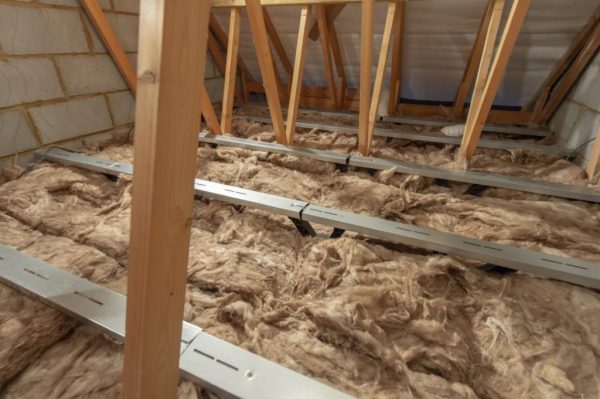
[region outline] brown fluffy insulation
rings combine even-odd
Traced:
[[[192,231],[185,319],[217,336],[361,398],[596,398],[600,392],[600,295],[588,289],[520,273],[500,275],[479,271],[477,262],[445,256],[349,233],[338,239],[302,238],[284,217],[218,202],[196,201]],[[372,175],[357,169],[341,175],[328,163],[225,147],[199,149],[199,177],[352,211],[555,254],[600,262],[600,206],[499,189],[488,189],[480,196],[464,195],[467,184],[436,185],[432,179],[381,172]],[[17,179],[0,186],[0,241],[119,292],[125,292],[131,179],[124,177],[115,183],[99,174],[43,162]],[[34,398],[119,397],[122,346],[9,288],[0,285],[0,390],[5,397]],[[556,157],[521,152],[479,151],[475,160],[478,169],[582,185],[586,183],[579,168]],[[377,156],[445,165],[452,161],[453,147],[377,141]],[[345,152],[353,150],[357,138],[335,133],[307,132],[298,135],[298,143]],[[274,138],[263,126],[242,120],[235,123],[238,135],[270,141]],[[109,147],[94,156],[131,161],[131,145]],[[178,397],[192,398],[213,396],[182,380]]]

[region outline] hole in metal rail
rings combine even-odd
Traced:
[[[251,370],[246,370],[245,374],[244,375],[246,379],[251,380],[255,377],[255,373]]]
[[[223,365],[236,371],[239,371],[239,368],[224,361],[219,359],[216,359],[216,362]]]
[[[408,232],[411,232],[412,230],[406,228],[398,227],[399,226],[395,227],[396,229]]]
[[[588,268],[586,267],[575,265],[567,263],[566,264],[566,265],[572,267],[584,270],[588,270]]]
[[[421,234],[421,235],[425,235],[429,236],[430,234],[428,233],[415,230],[414,229],[414,233]]]
[[[84,298],[88,299],[88,300],[101,306],[103,306],[103,302],[89,296],[78,291],[74,291],[74,295],[75,294]]]
[[[502,251],[502,249],[492,247],[488,246],[484,246],[484,248],[493,250],[498,251]]]
[[[27,268],[23,268],[23,270],[37,277],[41,278],[45,280],[49,280],[49,278],[41,274],[40,274],[33,270]]]
[[[325,211],[324,212],[324,213],[330,215],[334,216],[338,216],[338,214],[336,213]]]
[[[212,360],[215,360],[215,357],[209,354],[204,352],[197,349],[194,349],[194,353],[195,352],[208,358]]]
[[[558,261],[550,260],[551,259],[542,258],[542,260],[548,262],[556,264],[558,264],[562,265],[563,263]]]
[[[483,247],[480,244],[474,243],[463,241],[464,244],[473,245],[471,246]]]

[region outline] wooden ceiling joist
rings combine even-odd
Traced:
[[[320,35],[319,35],[322,52],[323,60],[329,95],[333,104],[335,109],[338,110],[340,105],[337,100],[336,89],[331,52],[330,38],[326,10],[324,5],[317,5],[317,19]]]
[[[240,31],[241,9],[233,7],[230,11],[230,17],[227,50],[226,71],[224,77],[224,83],[222,108],[221,119],[221,130],[226,133],[230,133],[232,128],[233,108],[237,66],[239,46]]]
[[[294,65],[294,70],[291,83],[290,96],[286,127],[286,139],[288,144],[293,144],[297,118],[299,109],[305,59],[306,46],[308,39],[308,24],[311,18],[312,6],[307,5],[302,8],[300,19]]]
[[[405,13],[405,2],[399,2],[397,5],[397,9],[395,15],[396,21],[394,22],[393,35],[392,66],[391,64],[390,84],[388,106],[388,115],[393,116],[396,114],[397,104],[399,100],[401,87],[402,64],[403,56],[404,25]]]
[[[494,0],[489,0],[488,4],[485,11],[473,46],[467,62],[467,65],[464,72],[455,97],[453,113],[455,118],[460,118],[463,113],[467,97],[473,83],[474,78],[478,68],[484,48],[485,40],[486,39],[494,7]]]
[[[177,391],[187,268],[197,159],[197,144],[200,122],[201,96],[203,84],[210,3],[198,1],[143,0],[141,4],[139,52],[139,94],[137,99],[135,151],[131,214],[126,313],[126,331],[122,394],[124,398],[175,398]]]
[[[495,54],[491,68],[488,72],[485,64],[489,62],[496,38],[493,27],[493,19],[501,17],[500,3],[503,7],[504,0],[495,0],[494,11],[486,39],[472,101],[467,118],[466,126],[457,159],[458,166],[466,168],[475,151],[483,129],[491,109],[492,104],[502,80],[511,54],[532,0],[514,0],[511,10],[505,25],[503,34]]]
[[[368,146],[369,150],[371,147],[375,125],[378,114],[378,108],[383,85],[383,83],[392,34],[396,20],[397,22],[396,16],[398,4],[394,2],[390,2],[388,6],[380,53],[373,90],[369,113],[368,136]]]
[[[363,0],[361,6],[361,30],[360,35],[361,39],[360,58],[360,83],[359,122],[358,149],[363,155],[367,155],[370,151],[370,145],[368,129],[369,129],[369,117],[371,98],[371,76],[373,52],[374,9],[375,7],[375,0]]]
[[[286,142],[285,130],[281,108],[280,100],[279,87],[275,73],[275,66],[269,43],[262,6],[260,0],[245,0],[250,28],[256,49],[257,57],[269,108],[271,117],[273,122],[273,129],[278,143],[285,144]]]

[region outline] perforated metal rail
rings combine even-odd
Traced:
[[[348,399],[352,397],[330,387],[226,342],[204,332],[199,327],[183,321],[180,354],[180,373],[185,378],[229,397],[255,399],[279,399],[283,398],[302,399],[319,399],[323,398]],[[0,281],[53,307],[87,324],[93,325],[114,339],[122,341],[125,337],[125,319],[126,297],[6,246],[0,244]]]
[[[483,132],[517,135],[547,137],[550,133],[548,129],[535,129],[516,126],[493,124],[484,124]],[[436,119],[426,118],[406,116],[395,117],[381,116],[378,121],[424,126],[441,127],[454,125],[457,123]],[[303,115],[309,115],[329,116],[339,118],[357,119],[359,114],[350,112],[336,112],[302,108],[298,112]],[[256,104],[240,103],[236,105],[246,108],[252,108],[261,111],[269,111],[268,107]],[[286,111],[286,108],[281,109]]]
[[[374,217],[359,215],[301,201],[207,181],[196,179],[195,184],[196,195],[238,205],[248,206],[283,215],[310,223],[316,223],[348,231],[352,231],[374,237],[430,250],[477,260],[495,265],[561,280],[593,288],[600,289],[600,264],[547,254],[438,231]],[[133,168],[129,164],[102,160],[58,149],[51,149],[41,155],[53,161],[114,175],[131,172]]]
[[[502,140],[480,139],[477,147],[502,150],[511,150],[518,149],[534,151],[542,153],[554,153],[568,156],[572,154],[573,150],[569,148],[561,146],[537,144],[514,140]],[[458,137],[446,136],[439,133],[416,132],[405,130],[378,128],[374,128],[374,136],[393,138],[421,142],[427,142],[445,144],[460,145],[462,138]],[[322,123],[305,120],[297,120],[296,125],[298,128],[302,128],[324,130],[356,135],[358,134],[358,127],[338,124],[332,124]],[[272,124],[271,119],[263,117],[247,115],[236,116],[237,119],[242,118],[251,120],[259,123]]]
[[[339,165],[358,167],[377,170],[386,170],[394,168],[397,173],[411,174],[433,178],[508,189],[591,202],[600,203],[600,191],[589,188],[535,180],[519,178],[465,170],[458,170],[406,162],[359,156],[328,151],[283,145],[275,143],[262,142],[228,136],[213,136],[206,132],[202,132],[199,136],[199,142],[214,145],[232,146],[257,151],[264,151],[268,152],[314,159]]]

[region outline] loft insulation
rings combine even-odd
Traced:
[[[194,206],[184,319],[214,335],[361,398],[598,398],[600,387],[600,293],[582,287],[520,273],[489,273],[478,269],[479,263],[379,240],[348,232],[338,239],[325,239],[330,229],[314,226],[323,237],[301,237],[287,218],[217,201],[197,200]],[[340,173],[330,163],[241,149],[201,147],[198,151],[198,177],[360,213],[564,256],[600,262],[600,205],[492,188],[475,196],[467,194],[468,184],[439,185],[432,179],[384,171],[372,174],[360,169]],[[126,290],[131,181],[126,175],[115,182],[98,173],[42,162],[0,187],[0,242],[121,293]],[[81,327],[67,317],[0,284],[0,396],[8,398],[117,398],[121,390],[122,346],[108,340],[90,327]],[[585,186],[583,171],[559,156],[479,149],[472,161],[475,169]],[[374,138],[375,156],[449,166],[456,147]],[[298,144],[348,153],[356,147],[356,136],[301,130],[296,137]],[[268,126],[237,119],[232,130],[239,136],[273,142],[273,135]],[[124,144],[89,152],[96,157],[132,162],[132,145]],[[180,383],[179,398],[213,397],[187,382]]]
[[[453,101],[487,4],[486,0],[428,0],[424,1],[410,1],[406,2],[401,98],[423,101]],[[497,94],[495,105],[508,106],[520,106],[530,100],[581,29],[598,6],[598,2],[591,0],[533,0],[522,30],[507,68],[506,77]],[[349,87],[359,87],[361,4],[348,4],[335,21]],[[300,6],[274,6],[267,7],[289,58],[293,62],[295,53],[300,11]],[[309,40],[307,48],[304,85],[327,87],[320,43]],[[260,81],[260,72],[256,58],[255,49],[244,10],[241,27],[240,54],[256,78]],[[378,2],[376,6],[373,63],[373,77],[376,69],[387,8],[387,2]],[[228,27],[228,12],[225,8],[213,10],[224,30]],[[273,54],[284,82],[286,74],[276,54]],[[503,25],[512,1],[508,0]],[[311,26],[316,20],[316,12],[313,12]],[[392,59],[388,59],[387,77]],[[383,82],[389,86],[389,78]]]

